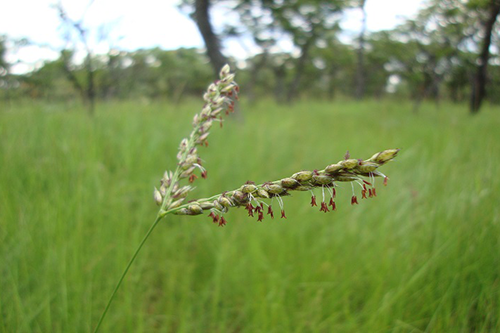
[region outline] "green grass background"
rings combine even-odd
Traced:
[[[487,106],[477,117],[468,116],[466,106],[425,104],[419,114],[411,114],[411,103],[394,101],[332,102],[304,101],[289,107],[264,101],[254,105],[241,103],[241,118],[226,121],[223,129],[213,127],[208,148],[199,148],[209,173],[207,180],[198,180],[194,197],[204,197],[237,187],[249,179],[257,182],[278,179],[304,169],[320,169],[343,158],[347,149],[354,158],[366,158],[385,148],[403,148],[396,160],[380,169],[390,176],[389,187],[377,186],[377,198],[361,201],[359,206],[350,206],[351,185],[339,185],[338,211],[325,214],[309,206],[310,194],[298,193],[285,199],[286,220],[276,219],[257,223],[242,209],[234,209],[225,216],[230,221],[224,229],[213,225],[206,216],[188,217],[168,216],[155,230],[123,284],[101,329],[105,332],[500,332],[500,109]],[[93,329],[125,265],[155,217],[157,209],[152,200],[152,190],[166,169],[174,169],[178,142],[189,133],[192,116],[201,109],[200,101],[190,101],[177,106],[162,103],[144,104],[137,102],[99,104],[95,118],[88,117],[81,107],[27,103],[2,108],[0,116],[0,332],[88,332]]]

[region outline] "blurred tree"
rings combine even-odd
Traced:
[[[311,59],[310,54],[312,48],[318,43],[325,43],[325,35],[340,31],[339,23],[343,9],[353,5],[356,1],[316,1],[294,0],[289,1],[271,0],[240,0],[235,8],[239,14],[242,25],[234,29],[252,35],[255,43],[262,49],[262,56],[260,60],[264,63],[270,50],[276,46],[278,38],[287,38],[294,43],[298,56],[289,58],[287,62],[279,61],[275,70],[276,95],[279,100],[282,95],[284,81],[289,67],[294,68],[290,79],[287,83],[286,101],[290,102],[299,95],[299,89],[304,72]]]
[[[268,0],[261,0],[264,7],[270,9],[274,20],[281,29],[290,36],[296,48],[299,50],[300,54],[294,61],[294,74],[289,84],[286,98],[289,103],[298,96],[298,90],[306,65],[310,60],[310,52],[316,43],[323,43],[326,33],[338,32],[340,28],[339,23],[341,16],[342,10],[352,3],[349,1],[308,1],[296,0],[290,1]]]
[[[8,63],[6,59],[7,49],[6,42],[7,44],[7,37],[4,35],[0,35],[0,89],[6,91],[8,90],[8,77],[10,64]],[[8,94],[7,92],[7,96],[9,96]]]
[[[471,113],[475,113],[479,112],[483,100],[486,95],[487,73],[488,62],[490,55],[490,48],[492,37],[494,27],[500,12],[500,0],[475,0],[468,3],[469,7],[473,10],[479,12],[480,17],[479,21],[482,27],[482,37],[480,43],[480,48],[476,72],[473,82],[470,106]]]
[[[0,91],[5,92],[4,94],[7,100],[10,100],[9,82],[8,78],[10,64],[8,62],[6,58],[7,50],[7,36],[3,35],[0,35]]]
[[[213,69],[215,77],[218,77],[220,69],[229,61],[223,54],[221,50],[221,43],[213,28],[210,17],[210,8],[211,4],[210,0],[183,0],[180,7],[188,10],[192,19],[193,19],[197,26],[204,41],[206,49],[206,53],[209,59]]]
[[[267,8],[263,8],[260,4],[252,1],[236,1],[231,10],[239,15],[239,20],[236,24],[228,22],[225,24],[223,36],[231,38],[240,38],[241,45],[245,46],[245,39],[251,39],[259,51],[247,50],[249,56],[247,60],[249,71],[249,78],[245,88],[246,94],[250,101],[255,101],[255,89],[261,73],[267,65],[272,65],[272,60],[276,60],[280,56],[274,57],[270,54],[274,49],[275,54],[278,48],[277,41],[284,36],[277,28],[273,19],[271,11]],[[277,74],[279,78],[280,73],[279,69]]]
[[[359,0],[359,8],[362,14],[361,27],[360,33],[358,39],[357,59],[356,82],[356,91],[355,95],[358,100],[363,99],[365,92],[366,79],[364,62],[365,54],[365,44],[366,22],[366,12],[365,8],[366,0]]]
[[[337,92],[345,95],[352,96],[355,88],[354,81],[356,70],[356,54],[354,48],[350,45],[342,43],[338,40],[336,31],[324,34],[324,41],[316,45],[311,51],[311,56],[314,72],[310,69],[307,74],[307,80],[304,89],[309,89],[314,82],[313,90],[320,91],[327,99],[333,99]]]
[[[8,38],[4,35],[0,35],[0,77],[7,75],[9,68],[9,64],[6,59],[7,49],[6,43]]]
[[[476,24],[471,24],[471,17],[475,16],[465,9],[465,3],[457,0],[447,0],[441,1],[435,0],[428,3],[427,7],[421,10],[415,19],[409,20],[391,31],[387,35],[377,34],[383,39],[376,42],[390,43],[394,47],[398,45],[403,46],[388,66],[392,72],[404,80],[410,91],[411,95],[415,102],[414,109],[415,113],[424,99],[430,97],[438,102],[442,94],[441,89],[442,83],[451,80],[453,75],[458,73],[457,66],[467,66],[467,59],[463,57],[470,53],[470,49],[474,46],[472,37],[477,34]],[[454,90],[458,88],[458,81],[455,80]],[[447,83],[446,87],[454,87]],[[394,54],[394,50],[389,52],[384,52]]]
[[[61,55],[64,65],[64,69],[69,80],[80,94],[84,102],[87,106],[89,114],[93,115],[95,109],[96,87],[94,74],[94,70],[92,62],[92,51],[89,42],[89,31],[83,27],[83,19],[79,20],[72,20],[67,14],[61,3],[59,2],[53,6],[57,11],[61,21],[61,25],[64,30],[64,38],[66,42],[66,49],[61,51]],[[79,79],[75,73],[74,57],[78,41],[83,45],[84,57],[83,67],[86,72],[86,79]],[[90,1],[89,6],[93,3]]]

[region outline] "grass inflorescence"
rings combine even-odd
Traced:
[[[375,154],[367,160],[357,159],[351,159],[348,151],[344,159],[335,164],[328,165],[324,170],[304,171],[298,172],[287,178],[272,182],[268,182],[258,185],[252,182],[248,182],[236,190],[224,192],[209,198],[194,200],[182,205],[188,195],[194,189],[191,185],[181,186],[179,182],[183,179],[188,179],[189,183],[193,183],[197,177],[194,172],[198,168],[203,179],[207,177],[207,171],[202,165],[202,160],[198,155],[197,146],[208,146],[208,138],[213,122],[217,119],[222,126],[223,119],[221,115],[230,113],[234,111],[234,99],[238,99],[239,87],[234,81],[234,74],[230,73],[229,65],[225,65],[220,72],[220,79],[210,85],[203,97],[205,103],[200,113],[195,115],[193,119],[193,129],[189,137],[181,140],[177,157],[178,162],[175,171],[165,171],[159,191],[156,187],[153,193],[154,200],[161,207],[155,220],[133,254],[112,293],[98,322],[94,332],[98,332],[114,298],[132,264],[155,228],[162,219],[169,214],[184,215],[198,215],[209,209],[213,222],[223,227],[227,222],[223,215],[231,207],[245,206],[250,217],[257,213],[257,221],[262,221],[264,216],[264,203],[267,207],[267,214],[274,218],[272,207],[260,199],[277,199],[280,207],[281,218],[286,218],[282,196],[286,196],[292,191],[311,191],[319,186],[322,190],[321,212],[329,212],[328,206],[325,201],[325,188],[330,194],[329,206],[335,211],[336,182],[356,182],[362,187],[362,198],[376,197],[375,177],[384,177],[384,184],[387,184],[387,177],[376,169],[395,158],[400,149],[389,149]],[[351,204],[359,204],[353,188],[353,194],[351,198]],[[311,205],[315,207],[316,201],[313,193]],[[369,178],[371,182],[364,180],[361,176]],[[252,203],[256,204],[255,208]]]

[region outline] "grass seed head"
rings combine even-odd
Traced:
[[[320,210],[326,213],[335,210],[336,182],[357,182],[362,186],[361,195],[362,199],[368,199],[376,196],[375,183],[372,184],[374,177],[384,177],[385,186],[388,178],[376,169],[395,158],[400,149],[389,149],[376,153],[369,160],[353,159],[348,151],[343,160],[329,165],[322,170],[306,171],[299,171],[288,177],[279,180],[256,185],[252,182],[247,182],[237,189],[204,199],[200,199],[183,204],[189,193],[194,189],[190,186],[179,186],[179,180],[187,178],[191,183],[198,177],[193,173],[199,168],[202,177],[206,179],[207,171],[202,166],[196,150],[196,145],[203,145],[208,146],[208,137],[214,121],[220,121],[222,126],[223,115],[231,113],[234,109],[233,97],[236,100],[239,89],[234,80],[234,74],[230,73],[230,68],[226,65],[220,71],[220,80],[211,83],[203,97],[206,102],[200,113],[195,115],[193,119],[193,131],[189,137],[181,140],[177,156],[179,163],[175,172],[166,171],[161,181],[160,190],[154,189],[154,200],[169,212],[182,215],[198,215],[208,210],[213,221],[223,227],[227,222],[222,214],[234,207],[246,207],[249,216],[257,215],[257,221],[262,221],[264,217],[264,199],[275,199],[279,203],[282,218],[286,218],[282,196],[288,195],[294,191],[312,191],[316,188],[321,188],[322,198]],[[353,194],[351,198],[351,205],[359,204],[353,186]],[[272,202],[268,206],[267,214],[273,217]],[[316,196],[312,194],[311,205],[316,206]],[[369,177],[370,183],[361,177]]]

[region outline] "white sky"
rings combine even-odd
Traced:
[[[176,49],[180,47],[203,47],[203,42],[195,25],[186,15],[177,9],[178,0],[145,0],[137,1],[115,0],[97,0],[87,9],[88,0],[60,0],[69,15],[74,20],[80,19],[84,14],[84,26],[97,32],[99,26],[106,26],[109,32],[111,43],[94,44],[93,48],[96,53],[105,53],[112,47],[125,50],[133,50],[158,46],[164,49]],[[59,20],[56,10],[50,7],[56,0],[5,0],[0,13],[0,34],[5,34],[11,38],[27,38],[37,44],[49,45],[52,47],[42,49],[35,46],[26,47],[14,53],[10,53],[8,58],[10,62],[23,62],[14,68],[14,72],[24,72],[40,64],[45,59],[54,59],[58,56],[55,50],[60,49],[64,44],[59,28]],[[425,0],[367,0],[366,5],[368,30],[373,31],[393,28],[407,17],[414,15]],[[233,41],[225,44],[225,53],[240,58],[246,57],[248,51],[239,42]],[[342,25],[345,30],[359,31],[360,14],[356,11],[351,11]],[[221,26],[227,17],[227,13],[213,12],[213,21],[215,26]]]

